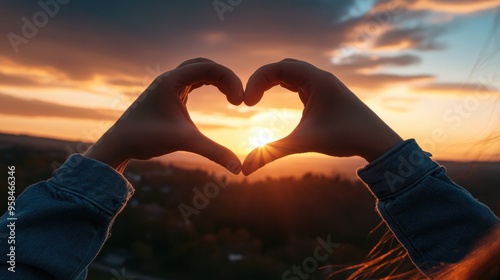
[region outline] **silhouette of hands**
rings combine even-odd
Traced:
[[[191,119],[185,106],[190,92],[204,85],[213,85],[226,95],[227,99],[231,104],[238,105],[243,101],[243,87],[239,78],[229,69],[203,57],[186,61],[174,69],[159,76],[137,99],[120,118],[84,155],[101,161],[122,172],[129,159],[147,159],[178,151],[186,151],[199,154],[223,166],[233,173],[238,174],[241,170],[241,162],[233,152],[208,138],[201,133]]]
[[[266,65],[258,69],[250,78],[246,87],[244,101],[246,105],[253,106],[257,104],[263,96],[264,92],[277,85],[298,93],[299,97],[304,105],[303,115],[298,125],[289,135],[284,138],[253,150],[245,159],[242,168],[244,174],[248,175],[270,162],[292,154],[310,152],[317,152],[332,156],[345,157],[358,155],[371,162],[403,140],[371,110],[350,91],[343,83],[330,73],[319,69],[308,63],[292,59],[286,59],[279,62]]]
[[[292,59],[288,59],[261,67],[251,76],[244,92],[241,80],[229,69],[206,58],[198,58],[186,61],[174,69],[159,76],[155,80],[124,113],[120,118],[84,155],[101,161],[122,172],[130,159],[147,159],[178,151],[186,151],[199,154],[223,166],[233,173],[238,174],[242,169],[244,174],[248,175],[268,163],[291,154],[313,152],[342,157],[359,155],[368,161],[372,161],[403,140],[333,75],[308,63]],[[298,93],[299,97],[304,105],[302,119],[294,130],[284,138],[253,150],[246,158],[243,165],[234,153],[203,135],[190,118],[186,105],[189,93],[204,85],[214,85],[223,93],[231,104],[239,105],[244,101],[246,105],[255,106],[263,96],[264,92],[277,85]]]

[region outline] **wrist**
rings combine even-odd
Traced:
[[[126,167],[130,159],[131,158],[120,152],[121,149],[116,145],[106,145],[110,142],[106,142],[101,138],[86,151],[82,156],[88,157],[101,162],[113,168],[118,172],[122,174]]]
[[[398,134],[391,130],[391,132],[386,134],[386,133],[379,134],[378,137],[372,138],[370,143],[366,147],[359,155],[364,158],[369,163],[375,160],[380,157],[386,153],[394,147],[404,141]]]

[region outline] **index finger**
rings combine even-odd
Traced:
[[[294,88],[305,88],[318,69],[312,65],[298,60],[285,59],[279,62],[265,65],[256,70],[249,79],[246,87],[244,101],[246,105],[251,106],[255,105],[262,99],[264,92],[279,84],[289,89]]]
[[[241,80],[237,77],[235,73],[228,68],[214,62],[207,62],[194,63],[181,66],[169,73],[171,79],[177,84],[179,84],[185,87],[198,85],[202,83],[216,86],[226,97],[229,102],[235,105],[239,105],[243,100],[243,86]]]

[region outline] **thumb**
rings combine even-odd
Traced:
[[[280,158],[290,155],[305,152],[303,145],[296,138],[294,134],[290,134],[284,138],[267,144],[265,146],[259,147],[251,151],[245,159],[242,168],[243,173],[246,177],[258,169],[271,162]]]
[[[225,147],[219,144],[200,133],[197,137],[191,138],[191,140],[186,151],[192,152],[198,154],[207,158],[215,162],[224,167],[232,173],[238,175],[241,171],[241,163],[239,159],[232,151]]]

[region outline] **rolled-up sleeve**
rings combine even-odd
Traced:
[[[358,175],[365,183],[377,199],[377,210],[383,219],[408,252],[411,259],[418,268],[425,273],[443,264],[457,262],[467,254],[478,240],[499,224],[499,220],[488,207],[478,201],[466,190],[455,183],[446,175],[445,168],[433,161],[428,153],[422,151],[415,141],[411,139],[401,143],[379,158],[358,171]]]
[[[12,216],[6,213],[1,217],[0,224],[2,234],[0,238],[0,279],[85,279],[88,264],[94,259],[106,240],[113,222],[134,192],[133,188],[123,176],[107,165],[75,153],[59,169],[55,171],[50,179],[33,185],[28,188],[16,199],[15,212]],[[7,254],[12,250],[11,246],[15,246],[15,273],[8,269],[14,263],[9,263],[12,257]],[[15,233],[14,244],[9,244],[9,238]],[[15,223],[13,232],[7,227]]]

